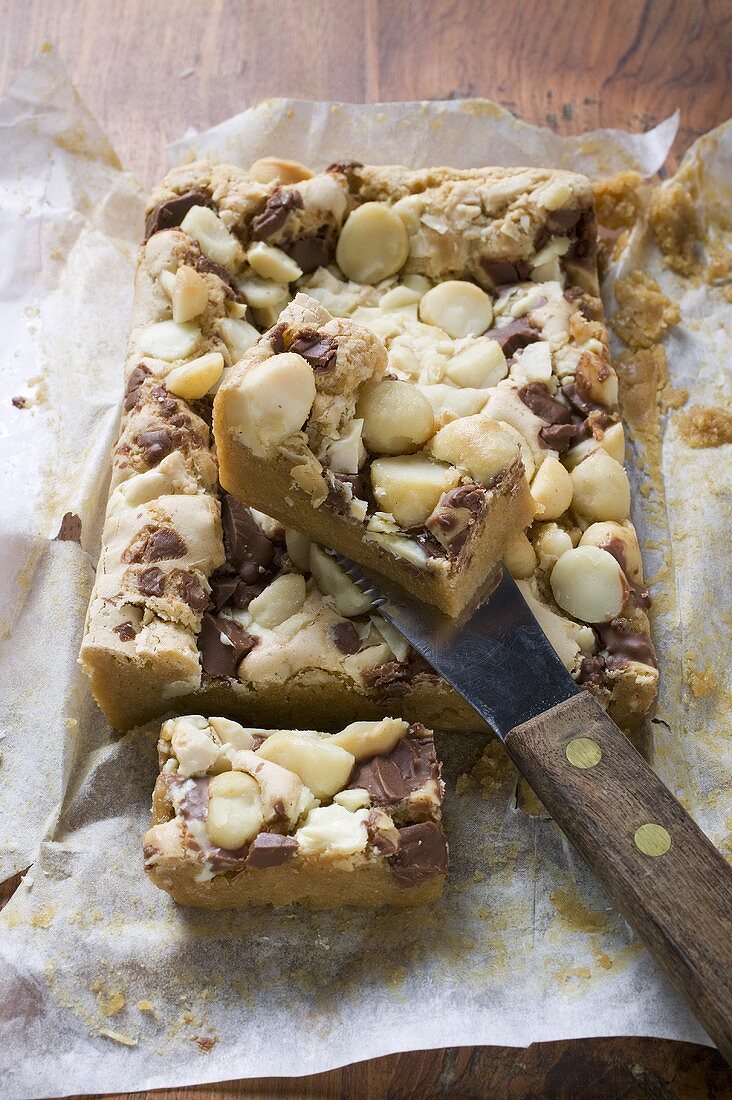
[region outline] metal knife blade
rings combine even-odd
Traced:
[[[502,739],[514,727],[546,711],[580,691],[560,660],[507,570],[503,566],[486,601],[455,620],[409,596],[383,576],[371,573],[367,576],[360,567],[342,555],[335,554],[337,561],[359,587],[370,595],[379,611],[450,685],[479,713]]]

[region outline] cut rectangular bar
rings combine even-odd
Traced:
[[[133,325],[127,353],[125,411],[113,462],[113,476],[98,579],[90,604],[81,657],[95,696],[113,725],[125,729],[173,709],[243,718],[247,724],[338,728],[350,721],[394,714],[441,729],[477,728],[475,714],[386,624],[316,543],[221,492],[210,434],[212,390],[275,324],[298,292],[316,300],[341,324],[361,333],[362,346],[386,348],[386,373],[425,396],[441,429],[487,413],[515,433],[538,513],[531,527],[510,545],[505,558],[569,670],[626,726],[641,720],[654,700],[658,676],[649,637],[640,553],[628,514],[622,432],[596,282],[590,188],[583,178],[562,173],[508,169],[410,171],[340,165],[312,178],[305,168],[270,161],[247,172],[227,165],[191,164],[174,170],[153,196],[137,273]],[[375,285],[347,278],[335,262],[338,234],[351,212],[372,201],[389,205],[407,224],[411,254],[402,272]],[[441,280],[474,279],[492,298],[493,328],[481,336],[456,339],[419,319],[420,301]],[[598,571],[597,557],[584,549],[602,549],[611,590],[611,619],[592,621],[597,610],[571,600]],[[469,523],[470,509],[462,506],[439,532],[449,540],[451,522]],[[554,580],[554,566],[574,550]]]
[[[513,541],[533,519],[534,507],[522,464],[519,443],[510,431],[486,416],[452,417],[441,429],[429,401],[414,382],[385,374],[388,360],[384,345],[370,329],[346,319],[333,318],[317,300],[300,293],[280,315],[277,324],[241,360],[222,383],[215,400],[214,418],[221,483],[227,492],[261,510],[266,510],[287,525],[394,579],[415,596],[456,617],[476,595]],[[489,298],[472,283],[461,285],[482,294],[492,315]]]
[[[145,868],[153,882],[181,904],[213,909],[258,905],[286,905],[297,902],[311,908],[409,906],[436,900],[440,896],[447,868],[447,846],[441,824],[443,786],[431,731],[390,717],[377,722],[355,722],[334,736],[310,731],[247,729],[228,719],[191,715],[164,722],[158,747],[161,770],[154,792],[152,825],[143,838]]]

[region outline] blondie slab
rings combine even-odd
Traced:
[[[199,163],[173,170],[153,196],[137,274],[133,326],[127,354],[125,412],[116,449],[101,568],[90,606],[81,658],[97,699],[112,723],[123,729],[171,709],[240,716],[249,724],[337,728],[352,720],[393,714],[441,728],[475,728],[475,714],[398,638],[318,544],[221,492],[210,434],[212,394],[276,324],[300,292],[341,324],[360,331],[360,345],[386,356],[385,381],[405,383],[429,402],[438,432],[486,415],[517,441],[536,511],[532,525],[509,544],[505,559],[567,667],[626,726],[641,720],[654,700],[658,676],[649,635],[640,551],[628,513],[628,482],[622,465],[624,445],[596,280],[590,187],[581,176],[534,170],[419,171],[339,165],[314,177],[304,168],[271,160],[249,170]],[[374,285],[337,265],[339,231],[353,212],[370,202],[385,204],[405,222],[411,249],[404,268]],[[455,337],[419,313],[428,290],[446,286],[443,279],[479,286],[491,300],[492,327],[479,336]],[[470,526],[470,507],[460,507],[450,517]],[[381,535],[395,535],[384,516]]]
[[[295,902],[318,909],[352,905],[365,907],[418,905],[439,898],[447,869],[448,851],[441,823],[443,788],[431,731],[390,717],[377,722],[356,722],[334,735],[306,731],[247,729],[229,719],[191,715],[165,721],[158,746],[161,770],[154,792],[152,825],[143,838],[145,867],[153,882],[182,904],[205,908],[230,908],[249,905],[285,905]]]

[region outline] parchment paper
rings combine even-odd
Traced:
[[[306,1074],[398,1050],[469,1044],[510,1044],[595,1035],[650,1035],[709,1042],[552,822],[517,807],[517,777],[499,747],[473,735],[440,736],[448,790],[445,811],[453,862],[443,901],[433,907],[405,913],[262,911],[210,914],[180,909],[144,879],[140,846],[156,771],[153,729],[114,738],[98,712],[75,663],[98,547],[109,451],[116,429],[136,241],[140,238],[143,197],[73,90],[52,51],[35,60],[0,106],[0,224],[5,269],[0,279],[0,319],[5,337],[0,392],[2,602],[6,634],[2,644],[0,833],[3,877],[34,863],[0,919],[0,1069],[5,1097],[29,1097],[154,1088],[242,1077]],[[267,152],[290,155],[317,166],[341,156],[415,164],[547,163],[602,173],[630,167],[653,174],[665,160],[678,120],[643,136],[604,132],[567,140],[518,122],[495,105],[481,101],[357,107],[272,101],[171,147],[174,160],[204,151],[245,164]],[[718,630],[706,630],[702,600],[719,580],[720,453],[680,450],[672,423],[663,437],[664,509],[654,511],[648,534],[666,566],[659,639],[664,680],[659,769],[718,844],[723,840],[725,761],[718,736],[719,695],[689,698],[677,655],[687,645],[718,668]],[[704,348],[708,330],[721,328],[722,295],[700,287],[682,305],[704,325],[669,340],[673,373],[685,378],[700,371],[716,400],[719,361]],[[699,149],[711,172],[730,173],[732,134]],[[51,540],[67,510],[83,518],[81,543]],[[632,247],[650,264],[650,244],[639,233]],[[9,400],[24,393],[31,406],[18,410]]]

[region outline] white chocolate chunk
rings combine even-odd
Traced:
[[[519,449],[514,437],[496,421],[482,415],[475,415],[454,421],[442,428],[434,437],[429,447],[430,452],[437,458],[461,466],[474,478],[483,484],[488,484],[501,472],[519,459]]]
[[[628,518],[630,509],[630,487],[627,475],[622,466],[603,450],[600,449],[592,453],[573,469],[571,476],[573,484],[573,509],[577,514],[590,521],[612,520],[620,522]]]
[[[564,553],[553,568],[550,580],[552,591],[557,604],[570,614],[586,623],[601,623],[608,622],[620,613],[627,594],[627,584],[619,566],[611,555],[593,546],[580,546]]]
[[[302,276],[303,272],[296,262],[281,249],[261,241],[250,246],[246,255],[247,261],[257,275],[280,284],[289,284]]]
[[[226,850],[236,850],[253,839],[264,823],[264,818],[259,785],[251,776],[239,771],[226,771],[209,779],[209,797],[206,830],[212,843]]]
[[[228,420],[238,433],[243,443],[260,457],[270,453],[276,444],[302,428],[310,413],[316,394],[316,389],[312,369],[305,359],[295,353],[283,353],[269,358],[248,368],[237,387],[227,392]]]
[[[171,748],[179,763],[178,774],[184,777],[196,775],[205,775],[208,770],[218,759],[221,752],[221,746],[212,733],[207,719],[197,715],[188,715],[166,721],[162,726],[161,733],[164,739],[170,736]]]
[[[416,292],[422,297],[433,285],[430,279],[423,275],[417,274],[406,274],[402,281],[403,285]],[[397,203],[394,208],[396,210]]]
[[[333,742],[331,737],[320,737],[295,731],[279,731],[270,735],[257,750],[257,755],[278,764],[297,775],[317,799],[327,799],[346,786],[355,762],[354,755]]]
[[[165,386],[168,391],[186,400],[196,400],[202,398],[219,380],[224,370],[224,360],[221,352],[210,352],[194,359],[175,368],[165,377]]]
[[[481,339],[473,341],[454,355],[449,361],[446,368],[446,375],[456,386],[482,389],[494,386],[507,375],[506,359],[500,344],[495,340]]]
[[[305,854],[331,854],[343,856],[358,854],[366,848],[368,836],[365,822],[369,812],[364,808],[352,813],[341,805],[335,803],[329,806],[316,808],[310,811],[304,823],[295,834],[301,852]]]
[[[263,815],[266,822],[284,818],[291,827],[295,824],[304,811],[312,807],[315,801],[310,791],[304,787],[299,777],[292,772],[250,750],[245,750],[235,754],[232,760],[233,769],[246,772],[255,778],[260,788]]]
[[[333,557],[328,554],[315,544],[311,544],[309,554],[309,568],[321,592],[332,597],[336,610],[345,617],[362,614],[371,609],[371,600],[340,567]]]
[[[430,403],[416,387],[407,382],[396,380],[385,380],[366,387],[358,402],[357,413],[363,421],[363,437],[365,445],[371,453],[394,455],[411,453],[423,445],[434,434],[434,415]]]
[[[521,532],[509,544],[505,552],[503,560],[512,577],[516,579],[528,578],[532,575],[536,566],[536,555],[533,547],[525,533]]]
[[[527,346],[515,356],[510,372],[511,378],[523,384],[534,382],[549,382],[552,376],[552,362],[550,345],[545,341],[538,341]]]
[[[366,454],[362,441],[363,419],[358,418],[351,421],[341,435],[339,439],[330,444],[327,451],[327,463],[329,468],[335,472],[355,475],[365,460]]]
[[[407,722],[401,719],[385,718],[380,721],[355,721],[333,736],[331,740],[351,753],[357,762],[377,755],[388,754],[406,734],[409,727]]]
[[[360,809],[369,807],[371,803],[371,798],[369,792],[363,788],[353,788],[339,792],[335,795],[333,800],[336,804],[353,813]]]
[[[571,671],[575,668],[581,653],[594,653],[596,644],[594,633],[590,627],[583,626],[555,611],[539,598],[536,581],[532,580],[518,580],[517,584],[524,598],[565,667]]]
[[[226,267],[234,265],[241,259],[242,252],[241,245],[214,211],[207,207],[195,206],[188,211],[181,224],[181,230],[197,241],[205,255],[215,262]]]
[[[531,493],[537,507],[537,515],[544,520],[553,520],[559,518],[570,506],[572,502],[573,486],[572,477],[559,460],[560,459],[549,456],[539,467],[531,484]]]
[[[404,224],[397,214],[386,204],[375,202],[368,202],[352,211],[342,228],[336,250],[336,260],[340,268],[348,278],[356,282],[374,284],[395,274],[405,263],[409,253],[409,238]]]
[[[434,509],[442,494],[459,485],[460,473],[455,467],[434,461],[424,454],[420,454],[376,459],[371,466],[371,479],[374,495],[381,510],[391,514],[399,525],[408,528],[422,525]]]
[[[193,353],[201,337],[201,330],[191,322],[179,324],[172,320],[166,320],[148,325],[138,334],[139,353],[170,362],[186,358]]]
[[[491,298],[478,285],[460,280],[449,280],[439,284],[426,293],[420,302],[419,315],[423,322],[434,325],[442,329],[455,339],[463,337],[480,335],[490,327],[493,319],[493,310]]]
[[[232,363],[237,363],[252,346],[258,341],[260,334],[255,327],[242,318],[229,317],[220,319],[217,323],[217,330],[226,345],[231,357]]]
[[[254,735],[251,729],[246,729],[235,721],[222,717],[210,717],[208,720],[209,724],[222,743],[229,746],[236,751],[250,749],[254,743]]]
[[[270,629],[278,626],[300,610],[306,598],[306,583],[304,577],[297,573],[282,574],[265,588],[263,592],[251,601],[248,609],[254,621],[260,625]]]
[[[388,644],[382,643],[367,648],[344,658],[343,663],[344,671],[358,682],[365,670],[390,662],[394,656]]]
[[[536,525],[533,541],[534,548],[538,556],[540,569],[550,571],[561,556],[573,547],[572,539],[568,532],[555,523],[550,522]]]
[[[279,283],[256,276],[240,279],[237,284],[248,305],[257,310],[264,310],[271,307],[279,311],[283,309],[289,297],[287,288]]]
[[[412,306],[417,304],[422,296],[420,292],[407,286],[400,284],[385,292],[379,300],[379,308],[385,311],[398,310],[402,310],[406,307]]]
[[[195,269],[187,265],[183,265],[177,270],[171,292],[171,296],[173,319],[176,323],[184,323],[190,321],[204,311],[208,303],[208,290],[205,280]]]
[[[310,572],[310,554],[311,540],[303,534],[292,529],[286,529],[285,536],[286,547],[288,555],[293,564],[298,568],[306,572]]]
[[[614,544],[621,553],[625,567],[626,575],[635,582],[642,583],[643,571],[641,553],[636,533],[631,523],[627,521],[623,524],[608,521],[594,523],[585,530],[580,539],[580,546],[596,546],[602,548],[609,544]]]
[[[435,419],[444,423],[451,420],[474,415],[482,411],[486,403],[490,391],[468,387],[461,387],[445,384],[423,384],[418,383],[416,389],[424,395],[431,405]]]
[[[167,269],[163,269],[158,276],[158,282],[169,299],[172,298],[173,291],[176,280],[176,272]]]
[[[381,615],[377,613],[371,616],[371,621],[374,627],[389,646],[397,660],[401,662],[406,660],[409,652],[409,643],[397,629]]]

